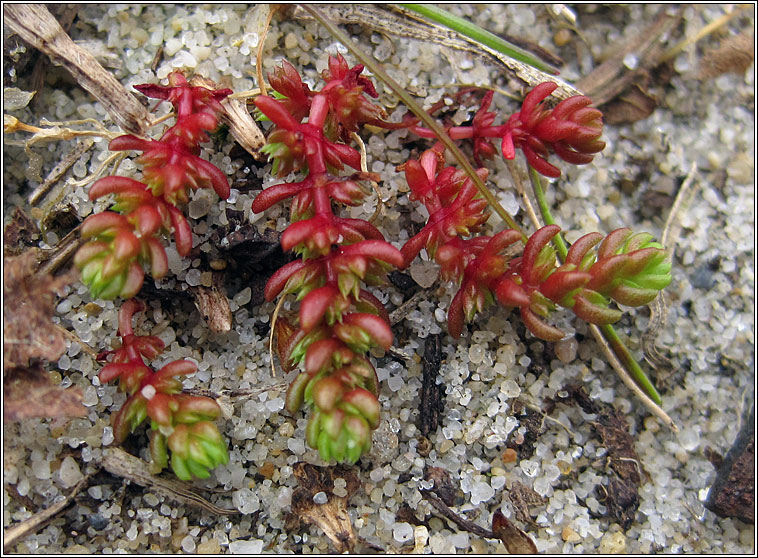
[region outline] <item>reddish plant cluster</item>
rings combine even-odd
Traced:
[[[261,212],[282,200],[292,198],[290,216],[292,223],[281,236],[282,249],[295,251],[302,257],[277,271],[266,285],[265,296],[270,301],[280,295],[295,294],[301,301],[297,320],[280,319],[276,326],[280,359],[286,370],[300,365],[303,370],[292,383],[286,398],[287,409],[294,413],[305,403],[313,409],[307,425],[307,443],[319,451],[323,459],[354,463],[371,447],[371,431],[379,425],[378,383],[374,367],[365,355],[373,347],[390,348],[393,337],[385,308],[363,285],[383,284],[387,270],[402,265],[402,254],[385,241],[380,231],[366,221],[339,217],[334,211],[334,202],[354,206],[362,204],[367,192],[361,181],[372,177],[360,171],[360,154],[343,142],[364,123],[379,123],[385,112],[365,96],[377,97],[372,83],[361,75],[363,66],[349,67],[340,55],[331,57],[323,77],[326,83],[319,91],[311,91],[291,65],[285,61],[268,79],[281,98],[258,96],[255,101],[258,110],[273,123],[265,150],[274,162],[274,172],[281,178],[292,172],[303,172],[303,180],[278,184],[264,190],[252,203],[253,212]],[[356,170],[348,175],[338,175],[348,167]]]
[[[484,159],[492,158],[497,151],[492,142],[493,138],[501,138],[501,155],[508,160],[514,159],[516,148],[521,149],[530,165],[542,175],[553,178],[559,177],[562,172],[548,161],[549,153],[553,152],[566,162],[579,165],[591,162],[596,154],[605,147],[605,143],[599,140],[602,130],[602,114],[598,109],[591,107],[591,98],[584,96],[576,96],[563,100],[550,110],[545,105],[545,101],[558,86],[552,82],[546,82],[537,86],[525,96],[521,110],[510,116],[504,124],[495,124],[496,113],[488,111],[495,93],[491,90],[484,95],[481,105],[470,126],[449,126],[447,131],[452,139],[474,139],[474,159],[480,167]],[[423,137],[435,137],[431,130],[413,124],[410,129]]]
[[[413,199],[423,202],[429,214],[426,226],[403,246],[404,266],[409,265],[423,247],[438,262],[442,278],[461,284],[448,309],[448,327],[450,334],[456,337],[462,333],[464,323],[496,301],[507,307],[518,308],[525,325],[535,336],[548,341],[557,341],[564,337],[563,331],[543,321],[558,306],[572,309],[577,316],[593,324],[610,324],[621,318],[621,311],[608,307],[611,299],[623,305],[637,306],[649,303],[670,281],[670,265],[661,246],[647,233],[632,234],[629,229],[617,229],[604,238],[600,233],[590,233],[577,240],[569,251],[565,262],[559,266],[551,241],[561,229],[555,225],[544,226],[529,238],[520,257],[515,257],[514,249],[522,239],[522,235],[511,228],[491,236],[473,236],[487,220],[486,205],[469,177],[452,167],[444,167],[439,149],[433,148],[423,153],[419,161],[411,160],[403,165]],[[486,169],[479,169],[482,178],[486,177]],[[600,242],[597,253],[590,251]]]
[[[198,369],[195,364],[186,360],[173,361],[154,372],[144,360],[152,360],[162,352],[164,345],[159,338],[152,336],[138,336],[133,333],[131,322],[134,314],[144,309],[144,304],[131,298],[119,308],[119,334],[122,343],[119,349],[102,353],[98,358],[103,359],[111,355],[110,362],[98,373],[101,383],[119,379],[119,389],[128,395],[127,401],[112,418],[115,442],[120,443],[146,419],[150,419],[150,449],[152,471],[157,473],[167,466],[169,449],[171,466],[178,478],[189,481],[192,477],[209,478],[212,467],[229,462],[226,444],[213,421],[220,416],[221,410],[217,403],[211,398],[182,393],[182,382],[176,377],[194,373]]]
[[[189,224],[177,206],[187,202],[190,189],[212,187],[223,200],[229,196],[230,188],[226,176],[216,167],[199,156],[201,143],[209,140],[207,133],[218,128],[222,100],[232,92],[228,89],[215,90],[190,86],[182,73],[172,72],[168,87],[146,84],[134,87],[149,97],[169,101],[175,108],[176,122],[157,140],[140,138],[133,135],[119,136],[110,142],[109,149],[116,151],[136,150],[144,152],[137,160],[143,167],[143,181],[119,176],[109,176],[94,182],[88,194],[94,200],[113,193],[116,201],[111,210],[88,217],[81,226],[81,237],[89,240],[76,254],[75,263],[81,270],[82,281],[89,286],[93,297],[107,299],[119,297],[130,298],[138,293],[144,280],[144,268],[149,264],[153,278],[162,278],[168,271],[167,257],[159,237],[173,228],[177,251],[184,257],[192,249],[192,234]]]

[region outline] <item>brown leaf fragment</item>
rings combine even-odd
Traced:
[[[405,522],[415,526],[419,526],[423,525],[429,527],[427,520],[419,520],[414,509],[407,503],[403,501],[396,512],[396,522]]]
[[[424,472],[424,480],[434,482],[434,486],[430,490],[435,494],[448,506],[460,505],[464,502],[463,497],[463,493],[458,486],[454,483],[450,474],[447,470],[439,467],[427,466]]]
[[[29,368],[19,367],[9,369],[3,379],[3,418],[7,421],[19,420],[36,417],[49,418],[84,416],[87,412],[81,402],[82,394],[80,388],[73,388],[63,389],[55,385],[50,381],[49,374],[38,362]]]
[[[15,207],[11,220],[5,228],[3,234],[3,245],[6,255],[10,255],[14,256],[19,254],[41,237],[39,229],[32,219],[19,207]]]
[[[517,481],[513,481],[510,488],[507,492],[509,498],[514,508],[515,513],[518,520],[523,523],[534,523],[529,510],[531,506],[536,506],[543,505],[547,502],[546,498],[541,496],[531,488]]]
[[[339,553],[354,551],[357,540],[347,509],[347,502],[360,486],[360,482],[354,470],[345,466],[320,467],[304,462],[299,462],[294,465],[294,473],[299,485],[292,495],[291,511],[304,522],[318,526],[333,543]],[[335,479],[345,479],[345,496],[339,496],[335,494]],[[318,504],[313,497],[320,493],[324,493],[327,499],[326,503]]]
[[[500,539],[510,554],[536,554],[537,550],[536,545],[526,533],[514,525],[498,510],[493,514],[492,523],[492,530],[496,537]]]
[[[605,123],[612,125],[616,125],[626,123],[632,123],[649,117],[658,105],[657,99],[651,95],[637,83],[633,83],[627,90],[605,106],[603,113]]]
[[[709,492],[705,505],[709,509],[721,517],[735,517],[743,521],[754,524],[755,520],[755,486],[754,409],[738,434],[733,445],[718,467],[716,479]]]
[[[698,78],[702,80],[713,78],[726,73],[741,75],[745,73],[754,59],[754,35],[746,33],[733,35],[722,41],[719,47],[706,53],[700,61],[698,71]]]
[[[575,401],[587,414],[597,414],[597,420],[591,423],[595,431],[599,434],[603,446],[607,448],[607,463],[609,471],[607,484],[595,487],[601,497],[597,498],[607,507],[609,516],[616,520],[626,530],[633,522],[639,503],[638,489],[644,474],[634,447],[634,440],[629,433],[629,426],[624,416],[612,406],[591,400],[582,387],[576,383],[563,388],[568,394],[566,402]]]
[[[199,286],[190,287],[190,291],[194,298],[195,305],[207,324],[211,331],[224,333],[230,331],[232,326],[232,315],[229,300],[224,293],[221,287],[222,277],[220,273],[213,273],[213,283],[211,287]]]
[[[266,156],[259,150],[266,142],[265,137],[247,109],[245,102],[239,99],[231,98],[226,98],[221,103],[224,110],[221,114],[222,121],[227,124],[232,135],[239,145],[245,149],[255,160],[264,160]]]
[[[3,369],[19,366],[26,367],[32,358],[40,358],[55,362],[67,348],[60,332],[52,323],[55,299],[55,292],[75,279],[76,271],[70,272],[58,277],[34,272],[40,260],[40,249],[30,249],[18,256],[4,258],[3,311]]]

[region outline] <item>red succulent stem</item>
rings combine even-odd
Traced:
[[[227,178],[217,167],[199,157],[200,143],[208,139],[207,132],[217,129],[221,108],[220,101],[232,91],[189,85],[185,77],[177,72],[169,74],[169,87],[147,84],[135,86],[145,95],[172,102],[176,113],[176,122],[157,141],[126,135],[115,138],[108,144],[111,150],[135,150],[144,152],[137,160],[144,166],[143,183],[130,178],[112,176],[99,179],[90,189],[90,199],[112,194],[117,199],[112,211],[88,217],[83,226],[83,236],[91,240],[77,252],[75,263],[82,271],[82,280],[89,285],[93,296],[106,298],[133,297],[142,286],[145,266],[150,266],[153,277],[161,279],[168,271],[168,261],[159,237],[173,229],[178,253],[186,256],[192,248],[191,228],[177,205],[188,201],[190,189],[210,186],[225,200],[231,193]]]
[[[193,475],[205,479],[209,474],[209,469],[219,464],[228,462],[226,444],[212,421],[220,415],[220,408],[214,400],[206,397],[183,394],[181,381],[176,377],[194,373],[198,366],[189,360],[177,360],[164,365],[160,370],[155,371],[143,362],[145,358],[154,359],[163,349],[163,343],[156,337],[134,335],[131,322],[135,313],[144,309],[144,303],[131,298],[120,307],[118,319],[122,348],[107,353],[113,355],[110,363],[103,367],[99,374],[99,380],[103,383],[119,379],[119,389],[128,393],[129,397],[119,411],[112,416],[114,435],[119,444],[147,418],[151,420],[151,455],[154,472],[160,471],[168,463],[166,445],[173,449],[172,466],[178,477],[188,481]],[[186,451],[193,442],[187,438],[187,426],[207,441],[200,451],[196,445],[191,453]]]
[[[304,259],[284,266],[270,278],[265,290],[266,299],[271,300],[283,292],[296,294],[302,299],[297,322],[293,324],[280,318],[277,324],[279,355],[283,368],[304,364],[304,371],[293,381],[287,396],[287,408],[294,413],[305,402],[313,409],[307,430],[308,443],[319,450],[323,459],[354,462],[371,446],[370,431],[378,426],[379,416],[376,373],[364,354],[372,347],[390,348],[392,336],[387,313],[376,298],[361,287],[362,283],[375,284],[381,282],[389,266],[400,266],[403,260],[399,251],[385,242],[381,233],[367,221],[337,217],[331,200],[354,205],[362,203],[365,192],[354,179],[334,175],[346,166],[360,170],[360,154],[343,142],[364,123],[380,124],[384,111],[365,98],[378,96],[370,80],[361,76],[362,66],[348,67],[342,56],[330,57],[328,70],[323,74],[326,83],[320,91],[309,91],[290,64],[285,63],[269,76],[271,84],[285,98],[257,97],[254,104],[275,125],[269,134],[270,142],[264,149],[274,161],[274,172],[281,176],[301,169],[307,174],[300,182],[274,185],[259,195],[253,203],[253,211],[260,212],[280,201],[293,197],[292,216],[297,218],[280,237],[283,250],[295,249]]]
[[[549,153],[553,152],[566,162],[577,165],[587,164],[593,160],[595,154],[602,150],[605,144],[599,140],[602,133],[602,113],[591,107],[591,98],[584,96],[574,96],[560,102],[552,109],[545,107],[545,101],[558,86],[552,82],[545,82],[537,86],[526,95],[519,111],[496,125],[497,113],[488,111],[495,92],[489,91],[484,96],[471,125],[448,126],[447,133],[453,140],[474,139],[474,159],[480,166],[483,159],[491,158],[496,152],[490,140],[501,138],[501,155],[509,160],[514,159],[517,148],[523,152],[529,164],[540,173],[551,178],[557,178],[562,172],[548,161]],[[432,138],[436,135],[431,130],[418,126],[416,119],[409,119],[406,123],[409,129],[421,137]]]

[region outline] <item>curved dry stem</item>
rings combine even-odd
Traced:
[[[691,186],[694,182],[695,175],[697,168],[696,162],[693,162],[687,175],[681,186],[669,213],[666,220],[661,237],[661,243],[666,251],[669,258],[672,258],[679,230],[673,228],[674,223],[678,220],[681,209],[689,195]],[[669,238],[670,234],[674,239],[669,247]]]
[[[260,91],[261,94],[265,96],[267,93],[265,82],[263,75],[262,61],[263,49],[265,41],[273,15],[276,10],[276,8],[270,5],[269,8],[269,12],[266,19],[266,23],[260,38],[256,55],[256,74]]]
[[[361,157],[360,163],[362,172],[368,173],[367,164],[367,154],[365,144],[358,134],[354,132],[351,133],[351,138],[358,144]],[[373,224],[380,214],[383,206],[383,202],[378,183],[372,180],[368,180],[377,195],[377,201],[375,210],[368,222]]]
[[[261,94],[261,89],[259,88],[243,91],[231,94],[226,98],[233,99],[246,99],[250,98],[255,97]]]
[[[96,361],[97,359],[98,352],[96,351],[86,343],[82,341],[80,337],[75,333],[67,329],[59,324],[53,324],[53,326],[61,332],[64,336],[68,337],[71,341],[75,342],[80,345],[81,349],[88,354],[92,359]]]
[[[619,360],[604,337],[600,329],[595,324],[588,324],[593,335],[603,351],[608,361],[624,383],[643,403],[647,407],[649,411],[675,432],[679,431],[678,427],[670,416],[645,393],[638,385]]]
[[[656,344],[657,337],[668,318],[668,304],[662,290],[649,306],[651,313],[649,323],[641,338],[641,343],[645,360],[656,370],[663,367],[671,368],[671,361],[661,353]],[[680,213],[685,204],[689,200],[697,168],[697,163],[693,162],[685,179],[681,186],[665,222],[661,238],[661,243],[666,251],[667,257],[672,261],[681,228],[677,225]],[[661,380],[660,375],[657,380]]]
[[[518,170],[513,160],[506,160],[506,163],[511,176],[518,192],[521,197],[527,212],[536,229],[541,228],[541,223],[529,198],[524,188],[521,178],[518,173]]]
[[[101,164],[95,172],[78,181],[70,181],[69,185],[73,188],[85,186],[102,176],[107,168],[112,163],[114,163],[112,174],[116,173],[121,162],[126,158],[127,154],[126,152],[114,152],[109,155]]]
[[[157,125],[173,117],[175,117],[175,113],[172,111],[158,118],[151,121],[148,127],[152,127]]]
[[[272,374],[272,377],[277,377],[276,368],[274,362],[274,343],[275,327],[278,317],[280,311],[286,297],[286,295],[282,295],[279,300],[272,315],[270,331],[269,342],[269,348],[270,362]]]

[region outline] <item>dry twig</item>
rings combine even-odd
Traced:
[[[116,80],[114,76],[100,65],[92,54],[75,44],[43,4],[9,4],[4,6],[4,22],[23,39],[28,43],[50,57],[53,62],[66,68],[83,88],[90,92],[104,107],[114,120],[123,130],[143,136],[150,120],[146,108]]]

